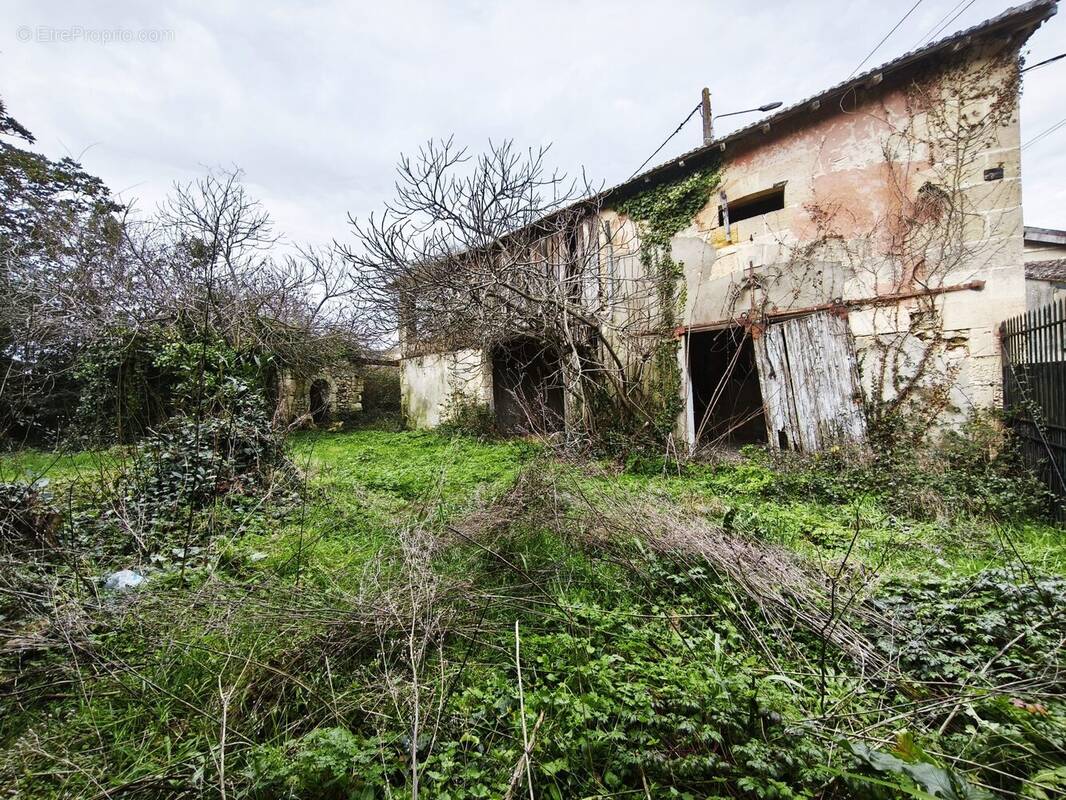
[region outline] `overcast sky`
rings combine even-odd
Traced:
[[[346,214],[364,216],[390,195],[396,158],[431,137],[450,135],[478,150],[490,139],[511,138],[523,146],[553,142],[553,163],[570,172],[581,169],[610,185],[627,177],[672,131],[698,100],[701,86],[712,88],[716,113],[777,101],[795,102],[847,77],[911,6],[913,0],[749,0],[565,2],[421,2],[398,0],[375,2],[61,2],[5,0],[0,11],[0,93],[12,114],[38,137],[38,149],[53,157],[73,155],[124,199],[151,208],[175,181],[188,180],[212,165],[239,165],[289,240],[320,244],[346,235]],[[1066,228],[1066,125],[1023,151],[1025,224]],[[1010,4],[1001,0],[924,0],[866,66],[882,63],[914,47],[955,11],[964,9],[945,34],[998,14]],[[1027,141],[1066,117],[1066,59],[1026,74],[1022,107],[1022,141]],[[1066,51],[1066,12],[1039,29],[1028,44],[1029,63]],[[654,163],[699,144],[702,133],[695,117]],[[118,28],[149,41],[104,43],[87,39]],[[41,27],[73,32],[78,41],[39,41]],[[752,115],[719,121],[716,133],[752,121]]]

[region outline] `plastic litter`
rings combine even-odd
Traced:
[[[104,585],[105,589],[122,591],[136,588],[144,582],[145,578],[134,570],[124,569],[113,573],[106,578]]]

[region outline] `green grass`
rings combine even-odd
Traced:
[[[719,524],[728,518],[736,531],[783,546],[821,563],[838,558],[847,550],[857,523],[860,531],[850,558],[894,575],[968,573],[1021,558],[1048,574],[1066,574],[1066,534],[1054,524],[1031,520],[998,522],[965,516],[947,521],[917,520],[896,512],[884,498],[864,494],[845,504],[805,497],[781,486],[781,477],[762,459],[752,457],[732,464],[689,464],[679,476],[676,472],[629,471],[602,464],[590,469],[567,465],[561,468],[574,479],[598,491],[661,495]],[[293,568],[297,552],[313,570],[343,565],[355,569],[393,540],[396,526],[410,523],[428,510],[440,516],[484,504],[509,486],[524,464],[543,452],[539,446],[523,441],[484,441],[426,431],[358,430],[340,433],[304,432],[291,437],[291,457],[306,472],[311,501],[299,514],[274,525],[253,524],[230,543],[238,557],[265,553],[259,568]],[[55,488],[95,480],[118,464],[122,450],[71,452],[24,451],[0,455],[0,481],[48,478]]]
[[[288,575],[295,573],[325,585],[335,583],[339,574],[357,582],[361,568],[396,545],[396,531],[431,514],[437,519],[486,502],[510,485],[522,464],[535,448],[523,442],[486,442],[425,432],[395,432],[360,430],[343,433],[302,433],[292,438],[292,457],[308,480],[308,503],[275,525],[258,525],[229,541],[230,558],[247,561],[256,558],[257,569]]]
[[[396,797],[403,796],[406,619],[364,624],[378,591],[396,587],[398,537],[420,523],[433,528],[503,497],[525,466],[548,459],[543,449],[524,441],[492,442],[428,432],[358,431],[296,434],[289,450],[307,480],[305,504],[282,498],[260,507],[254,497],[212,509],[217,539],[184,587],[174,570],[159,570],[137,594],[88,605],[86,659],[72,668],[65,645],[25,659],[22,687],[42,686],[40,703],[27,709],[0,706],[0,771],[15,796],[92,796],[117,785],[164,793],[170,775],[178,787],[199,775],[202,793],[217,796],[221,693],[228,691],[230,797],[378,797],[387,778]],[[544,713],[535,757],[537,796],[811,797],[834,776],[824,770],[829,751],[804,726],[819,718],[813,638],[799,628],[768,658],[738,621],[736,601],[705,565],[651,555],[629,542],[604,552],[581,546],[581,530],[559,530],[532,513],[486,539],[498,555],[454,542],[431,562],[443,583],[457,588],[445,601],[464,628],[434,640],[423,667],[430,719],[442,709],[439,739],[426,766],[424,797],[500,797],[521,751],[513,628],[520,621],[528,726]],[[607,464],[553,463],[560,493],[583,489],[604,499],[654,496],[747,536],[784,546],[831,572],[847,550],[857,523],[860,534],[850,558],[891,578],[967,574],[1023,558],[1039,573],[1063,575],[1066,552],[1061,529],[1033,520],[1000,525],[979,517],[939,522],[911,519],[875,493],[831,503],[800,480],[777,473],[764,457],[753,456],[732,464],[689,464],[680,475]],[[77,489],[113,467],[120,453],[53,455],[35,452],[0,456],[2,476],[41,475]],[[831,655],[830,697],[857,726],[879,720],[881,696],[851,694],[858,680],[840,655]],[[994,725],[1051,725],[1009,703]],[[68,575],[58,589],[73,606],[90,596]],[[956,740],[932,738],[935,746],[962,752],[970,733]],[[125,564],[84,564],[83,574],[99,575]],[[682,796],[668,792],[688,780],[700,788]],[[979,654],[982,666],[999,648],[998,640]],[[432,687],[455,689],[443,701]],[[788,647],[812,648],[803,659]]]
[[[441,499],[448,503],[468,503],[474,494],[500,488],[513,478],[521,464],[537,448],[524,442],[483,442],[463,437],[450,437],[427,431],[392,432],[373,430],[359,430],[345,433],[302,433],[293,438],[292,451],[294,460],[302,467],[309,466],[315,486],[342,493],[357,489],[392,497],[404,503]]]
[[[103,451],[54,452],[30,449],[0,454],[0,482],[31,482],[45,478],[53,483],[65,485],[89,481],[114,469],[124,454],[120,448]]]
[[[760,540],[781,545],[819,564],[841,559],[859,528],[849,559],[890,576],[910,577],[976,572],[986,568],[1018,562],[1019,557],[1047,574],[1066,575],[1066,531],[1054,523],[1030,519],[998,521],[968,514],[941,520],[917,519],[895,510],[891,500],[874,494],[857,493],[849,502],[831,502],[795,488],[760,457],[751,457],[732,464],[689,464],[678,475],[676,471],[593,471],[580,478],[585,485],[605,493],[656,494],[720,525],[728,521],[733,530]]]

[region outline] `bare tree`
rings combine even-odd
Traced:
[[[647,385],[647,368],[661,333],[662,310],[657,289],[661,277],[638,263],[636,233],[605,208],[606,194],[584,181],[570,180],[546,167],[547,148],[519,151],[509,142],[493,145],[483,155],[473,156],[450,140],[425,144],[414,157],[400,158],[395,196],[380,213],[362,222],[351,217],[355,245],[339,244],[337,248],[351,266],[353,282],[375,309],[374,328],[383,337],[399,329],[405,353],[442,352],[472,347],[488,349],[520,339],[537,343],[533,351],[550,354],[566,392],[567,416],[581,430],[594,429],[597,404],[603,402],[638,427],[652,423],[654,399]]]
[[[57,175],[52,184],[5,199],[4,218],[0,221],[3,291],[0,300],[0,323],[5,339],[4,376],[0,376],[4,431],[39,436],[64,425],[80,402],[88,353],[111,350],[119,381],[130,378],[128,366],[149,339],[169,330],[168,337],[187,342],[217,341],[257,359],[269,368],[311,373],[338,356],[362,347],[365,340],[352,305],[354,290],[347,278],[347,266],[332,252],[300,247],[281,253],[283,243],[264,207],[248,193],[238,169],[212,171],[191,183],[179,184],[153,215],[139,215],[112,202],[105,186],[72,164],[63,167],[44,161]],[[21,166],[14,158],[41,158],[5,145],[6,171]],[[115,417],[120,439],[127,434],[122,409],[103,409],[103,415]],[[71,192],[71,185],[82,190],[73,203],[60,199]]]

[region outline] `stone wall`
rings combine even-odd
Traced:
[[[291,373],[282,373],[278,380],[277,416],[284,424],[289,424],[302,417],[310,415],[312,411],[311,404],[312,391],[320,392],[325,406],[325,414],[321,417],[322,421],[341,421],[355,416],[362,412],[363,378],[359,367],[346,363],[339,363],[324,369],[308,377],[298,376]],[[316,423],[313,419],[307,419],[308,426]]]

